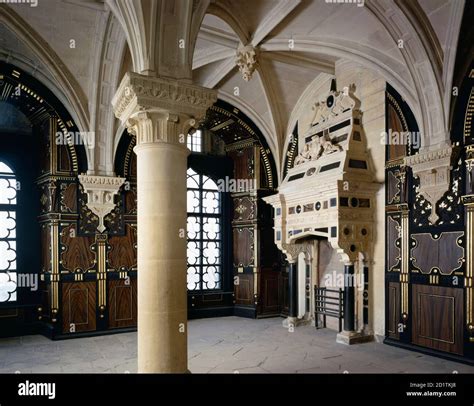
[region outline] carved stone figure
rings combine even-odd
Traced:
[[[311,159],[310,152],[310,146],[308,142],[304,147],[302,152],[296,157],[294,165],[297,166],[306,162],[310,160]]]
[[[322,153],[321,155],[328,155],[337,152],[341,151],[342,149],[339,145],[333,144],[333,143],[328,135],[324,135],[326,136],[321,137]]]

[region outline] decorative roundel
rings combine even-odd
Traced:
[[[327,107],[331,108],[334,104],[334,97],[335,96],[332,95],[328,96],[326,101]]]
[[[311,168],[307,170],[306,175],[307,176],[311,176],[316,172],[316,168]]]
[[[356,198],[354,197],[350,199],[351,207],[354,207],[355,208],[359,206],[359,200]]]
[[[343,229],[343,231],[344,235],[348,236],[350,233],[350,229],[346,227],[346,228]]]
[[[319,201],[315,203],[315,210],[318,211],[321,209],[321,204]]]
[[[357,248],[356,249],[356,245],[351,245],[350,247],[350,251],[353,252],[355,252]]]
[[[300,205],[299,204],[296,208],[296,211],[299,215],[301,213],[302,209]]]
[[[364,236],[366,236],[368,233],[367,229],[363,228],[361,231],[361,234]]]

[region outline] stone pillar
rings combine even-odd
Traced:
[[[339,333],[336,340],[339,343],[349,345],[371,341],[373,340],[373,334],[360,328],[358,328],[356,332],[355,313],[356,298],[355,293],[355,268],[353,262],[346,262],[344,265],[344,292],[343,296],[344,300],[344,327],[343,332]]]
[[[367,330],[369,327],[369,268],[367,264],[364,264],[363,269],[364,284],[363,297],[363,318],[364,330]]]
[[[186,136],[191,128],[204,116],[206,111],[217,99],[214,91],[176,81],[127,73],[113,101],[116,115],[137,138],[135,150],[137,155],[138,249],[138,371],[144,373],[183,373],[187,371],[187,301],[186,278],[186,175],[188,151],[186,147]]]

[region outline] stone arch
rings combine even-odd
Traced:
[[[62,62],[60,58],[44,39],[35,31],[15,12],[10,8],[0,4],[0,22],[33,52],[38,59],[48,70],[49,75],[42,72],[38,72],[36,67],[24,57],[18,56],[2,58],[7,61],[15,62],[21,68],[47,85],[47,87],[54,90],[57,97],[70,113],[78,127],[79,131],[84,132],[88,131],[89,127],[89,117],[87,97],[72,74]],[[89,151],[87,153],[88,162],[91,163]]]
[[[104,40],[102,46],[97,48],[97,52],[95,56],[95,62],[93,74],[96,85],[91,96],[91,128],[96,132],[96,147],[92,153],[93,166],[92,169],[98,174],[110,176],[114,176],[114,157],[116,145],[114,134],[116,120],[113,111],[111,101],[121,79],[120,75],[122,67],[122,63],[127,47],[126,38],[118,19],[110,12],[103,16],[104,34]]]
[[[417,117],[423,141],[423,147],[428,147],[440,144],[450,144],[446,121],[445,109],[443,103],[445,89],[442,80],[442,75],[436,63],[438,58],[431,62],[430,55],[438,54],[435,42],[415,28],[413,24],[419,24],[423,27],[423,23],[409,8],[400,6],[401,2],[397,1],[396,7],[384,8],[378,4],[370,3],[366,6],[377,18],[392,38],[395,44],[402,40],[403,46],[400,50],[415,86],[416,96],[420,112]]]

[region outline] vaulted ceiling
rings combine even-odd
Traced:
[[[291,132],[292,113],[308,86],[318,78],[326,78],[334,74],[338,63],[349,59],[378,72],[398,90],[411,106],[420,124],[436,140],[443,140],[449,109],[451,82],[464,0],[366,0],[364,8],[353,4],[333,4],[324,0],[212,0],[201,26],[193,57],[193,82],[217,89],[220,98],[236,106],[254,121],[266,138],[280,168],[284,155],[285,141]],[[89,170],[104,173],[112,172],[114,149],[121,130],[111,112],[110,101],[124,72],[132,68],[132,59],[127,49],[125,33],[108,6],[99,0],[41,0],[36,8],[26,5],[0,5],[0,59],[18,65],[50,87],[71,111],[81,130],[98,132],[98,149],[90,155]],[[257,70],[249,82],[244,81],[236,65],[236,52],[240,44],[250,44],[258,49]],[[405,47],[399,48],[399,39],[404,41]]]

